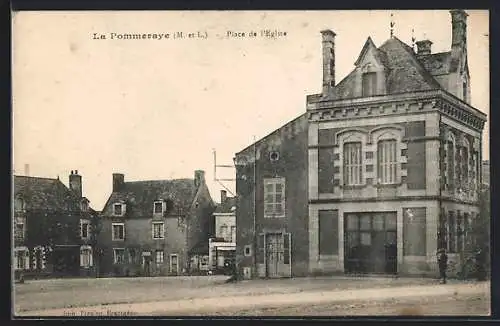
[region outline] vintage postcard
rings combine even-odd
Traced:
[[[68,318],[162,316],[314,316],[490,315],[489,64],[489,12],[485,10],[450,9],[446,10],[215,11],[14,11],[12,21],[13,120],[12,311],[14,318],[64,316]]]

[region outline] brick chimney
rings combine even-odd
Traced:
[[[113,180],[113,186],[112,191],[115,192],[119,192],[123,190],[124,186],[124,174],[118,173],[114,173],[112,174]]]
[[[451,10],[450,12],[452,20],[452,48],[455,46],[466,47],[467,22],[467,18],[468,14],[464,10],[460,9],[458,10]]]
[[[336,34],[330,30],[321,30],[322,38],[322,47],[323,73],[322,94],[324,95],[328,94],[331,89],[335,86],[335,38]]]
[[[431,54],[431,45],[434,43],[431,41],[426,39],[426,40],[417,41],[416,43],[417,47],[417,55],[422,56]]]
[[[197,170],[196,169],[194,178],[195,186],[198,187],[205,182],[205,171],[201,170]]]
[[[78,170],[72,171],[74,170],[71,170],[71,174],[69,176],[69,187],[72,192],[79,198],[83,197],[82,196],[82,177],[78,174]]]
[[[227,191],[225,190],[221,190],[221,203],[224,204],[227,198]]]
[[[30,176],[30,171],[29,167],[30,168],[29,164],[25,164],[24,167],[24,172],[25,176]]]

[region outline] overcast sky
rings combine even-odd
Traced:
[[[379,46],[390,37],[390,11],[317,11],[255,12],[19,12],[14,15],[13,46],[13,167],[16,174],[23,175],[26,163],[32,176],[59,177],[67,185],[69,172],[76,169],[83,177],[83,191],[95,209],[101,210],[111,191],[113,172],[124,173],[126,181],[193,177],[195,169],[204,169],[213,199],[219,202],[221,186],[214,182],[213,156],[212,149],[216,148],[218,164],[231,164],[235,153],[283,125],[305,111],[306,95],[321,92],[321,43],[320,30],[331,29],[336,32],[336,77],[337,83],[350,72],[368,35]],[[489,114],[489,16],[487,11],[468,10],[468,53],[472,87],[472,105]],[[395,25],[394,34],[403,41],[411,45],[412,29],[417,40],[428,38],[433,42],[432,52],[449,51],[451,44],[451,19],[448,11],[393,11]],[[207,39],[129,40],[92,40],[92,33],[173,33],[177,31],[207,33]],[[259,31],[263,29],[277,30],[288,34],[276,39],[256,38],[226,39],[226,31],[242,32]],[[219,177],[234,178],[234,169],[218,169]],[[484,159],[489,158],[487,124],[484,136]],[[224,182],[233,191],[234,183]]]

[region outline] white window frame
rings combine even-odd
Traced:
[[[30,266],[30,258],[29,251],[27,247],[16,247],[18,248],[14,248],[14,260],[15,264],[14,266],[15,270],[29,270]]]
[[[25,210],[25,201],[23,197],[21,196],[16,196],[16,198],[14,200],[14,211],[17,213],[26,211]],[[20,201],[20,208],[17,204],[18,201]]]
[[[153,221],[152,224],[152,237],[154,240],[158,240],[166,238],[165,237],[165,223],[162,221]],[[155,230],[155,226],[158,226],[156,225],[160,225],[160,233],[158,237],[156,237]]]
[[[364,178],[365,174],[364,171],[363,142],[361,141],[357,141],[349,142],[351,141],[342,143],[343,162],[342,160],[343,168],[343,184],[346,186],[356,186],[364,184]],[[355,163],[354,160],[349,162],[346,151],[347,147],[353,146],[354,145],[359,146],[359,155]],[[357,178],[354,178],[354,171],[358,171]]]
[[[125,212],[124,213],[125,209],[125,205],[122,203],[114,203],[113,206],[113,215],[116,216],[123,216]],[[120,214],[117,214],[116,209],[117,206],[120,206],[121,210]]]
[[[162,265],[164,264],[164,260],[165,254],[163,250],[156,250],[155,253],[155,263],[157,266]],[[157,259],[160,257],[162,259]]]
[[[123,223],[112,223],[112,230],[111,228],[112,234],[112,241],[124,241],[125,239],[125,224]],[[123,230],[123,238],[115,238],[115,231],[114,233],[115,226],[122,226]]]
[[[126,263],[125,260],[125,248],[113,248],[113,264],[118,265],[122,265]],[[123,253],[123,258],[122,262],[118,262],[117,257],[118,257],[117,252],[118,251],[122,251]]]
[[[93,265],[93,256],[92,247],[87,245],[82,245],[80,248],[80,267],[87,268],[92,267]],[[84,253],[88,253],[88,264],[87,261],[84,261],[84,257],[85,257]]]
[[[398,166],[399,164],[398,155],[400,155],[400,151],[398,151],[398,140],[394,138],[390,139],[381,139],[377,141],[377,182],[380,184],[394,184],[398,183],[398,179],[399,171]]]
[[[457,187],[456,180],[457,182],[455,165],[456,151],[456,141],[454,136],[452,132],[448,131],[445,139],[444,146],[445,155],[444,160],[444,166],[443,173],[446,178],[446,181],[444,185],[444,189],[450,191]],[[449,148],[449,143],[451,143],[451,154]],[[451,161],[449,160],[451,156]]]
[[[170,254],[169,259],[169,272],[172,273],[174,272],[172,266],[173,265],[172,262],[173,262],[172,258],[175,257],[177,262],[177,267],[175,273],[178,274],[179,274],[179,259],[178,254]]]
[[[164,201],[156,200],[158,201],[154,201],[153,206],[153,214],[156,215],[162,215],[164,213],[165,207],[165,203]],[[161,204],[161,210],[160,212],[156,212],[156,206],[157,204]]]
[[[285,217],[286,211],[286,188],[285,190],[286,183],[284,177],[278,177],[274,178],[265,178],[263,183],[264,185],[264,218],[281,218]],[[281,212],[277,212],[276,208],[279,204],[282,207]],[[276,195],[281,195],[281,201],[279,202],[276,201]],[[276,188],[277,184],[281,186],[281,192],[277,192]],[[273,189],[270,193],[268,190],[268,185],[271,185]],[[268,195],[273,197],[272,201],[267,201]],[[270,210],[269,207],[273,207]]]
[[[244,248],[244,255],[245,257],[249,257],[252,256],[252,246],[250,245],[245,245]]]
[[[89,239],[90,237],[90,221],[87,219],[80,219],[80,237],[83,239]],[[86,226],[87,235],[85,238],[83,235],[83,225],[86,224],[87,228]]]

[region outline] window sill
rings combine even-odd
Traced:
[[[268,219],[279,218],[285,218],[285,215],[264,215],[264,218]]]
[[[124,239],[112,239],[112,241],[118,241],[122,242],[126,240]]]
[[[374,184],[373,187],[380,188],[393,188],[398,187],[403,183],[384,183],[382,184]]]
[[[349,190],[352,189],[361,189],[367,186],[366,184],[358,184],[356,185],[346,185],[340,186],[340,188]]]
[[[166,239],[163,237],[161,238],[153,238],[153,240],[162,240]]]

